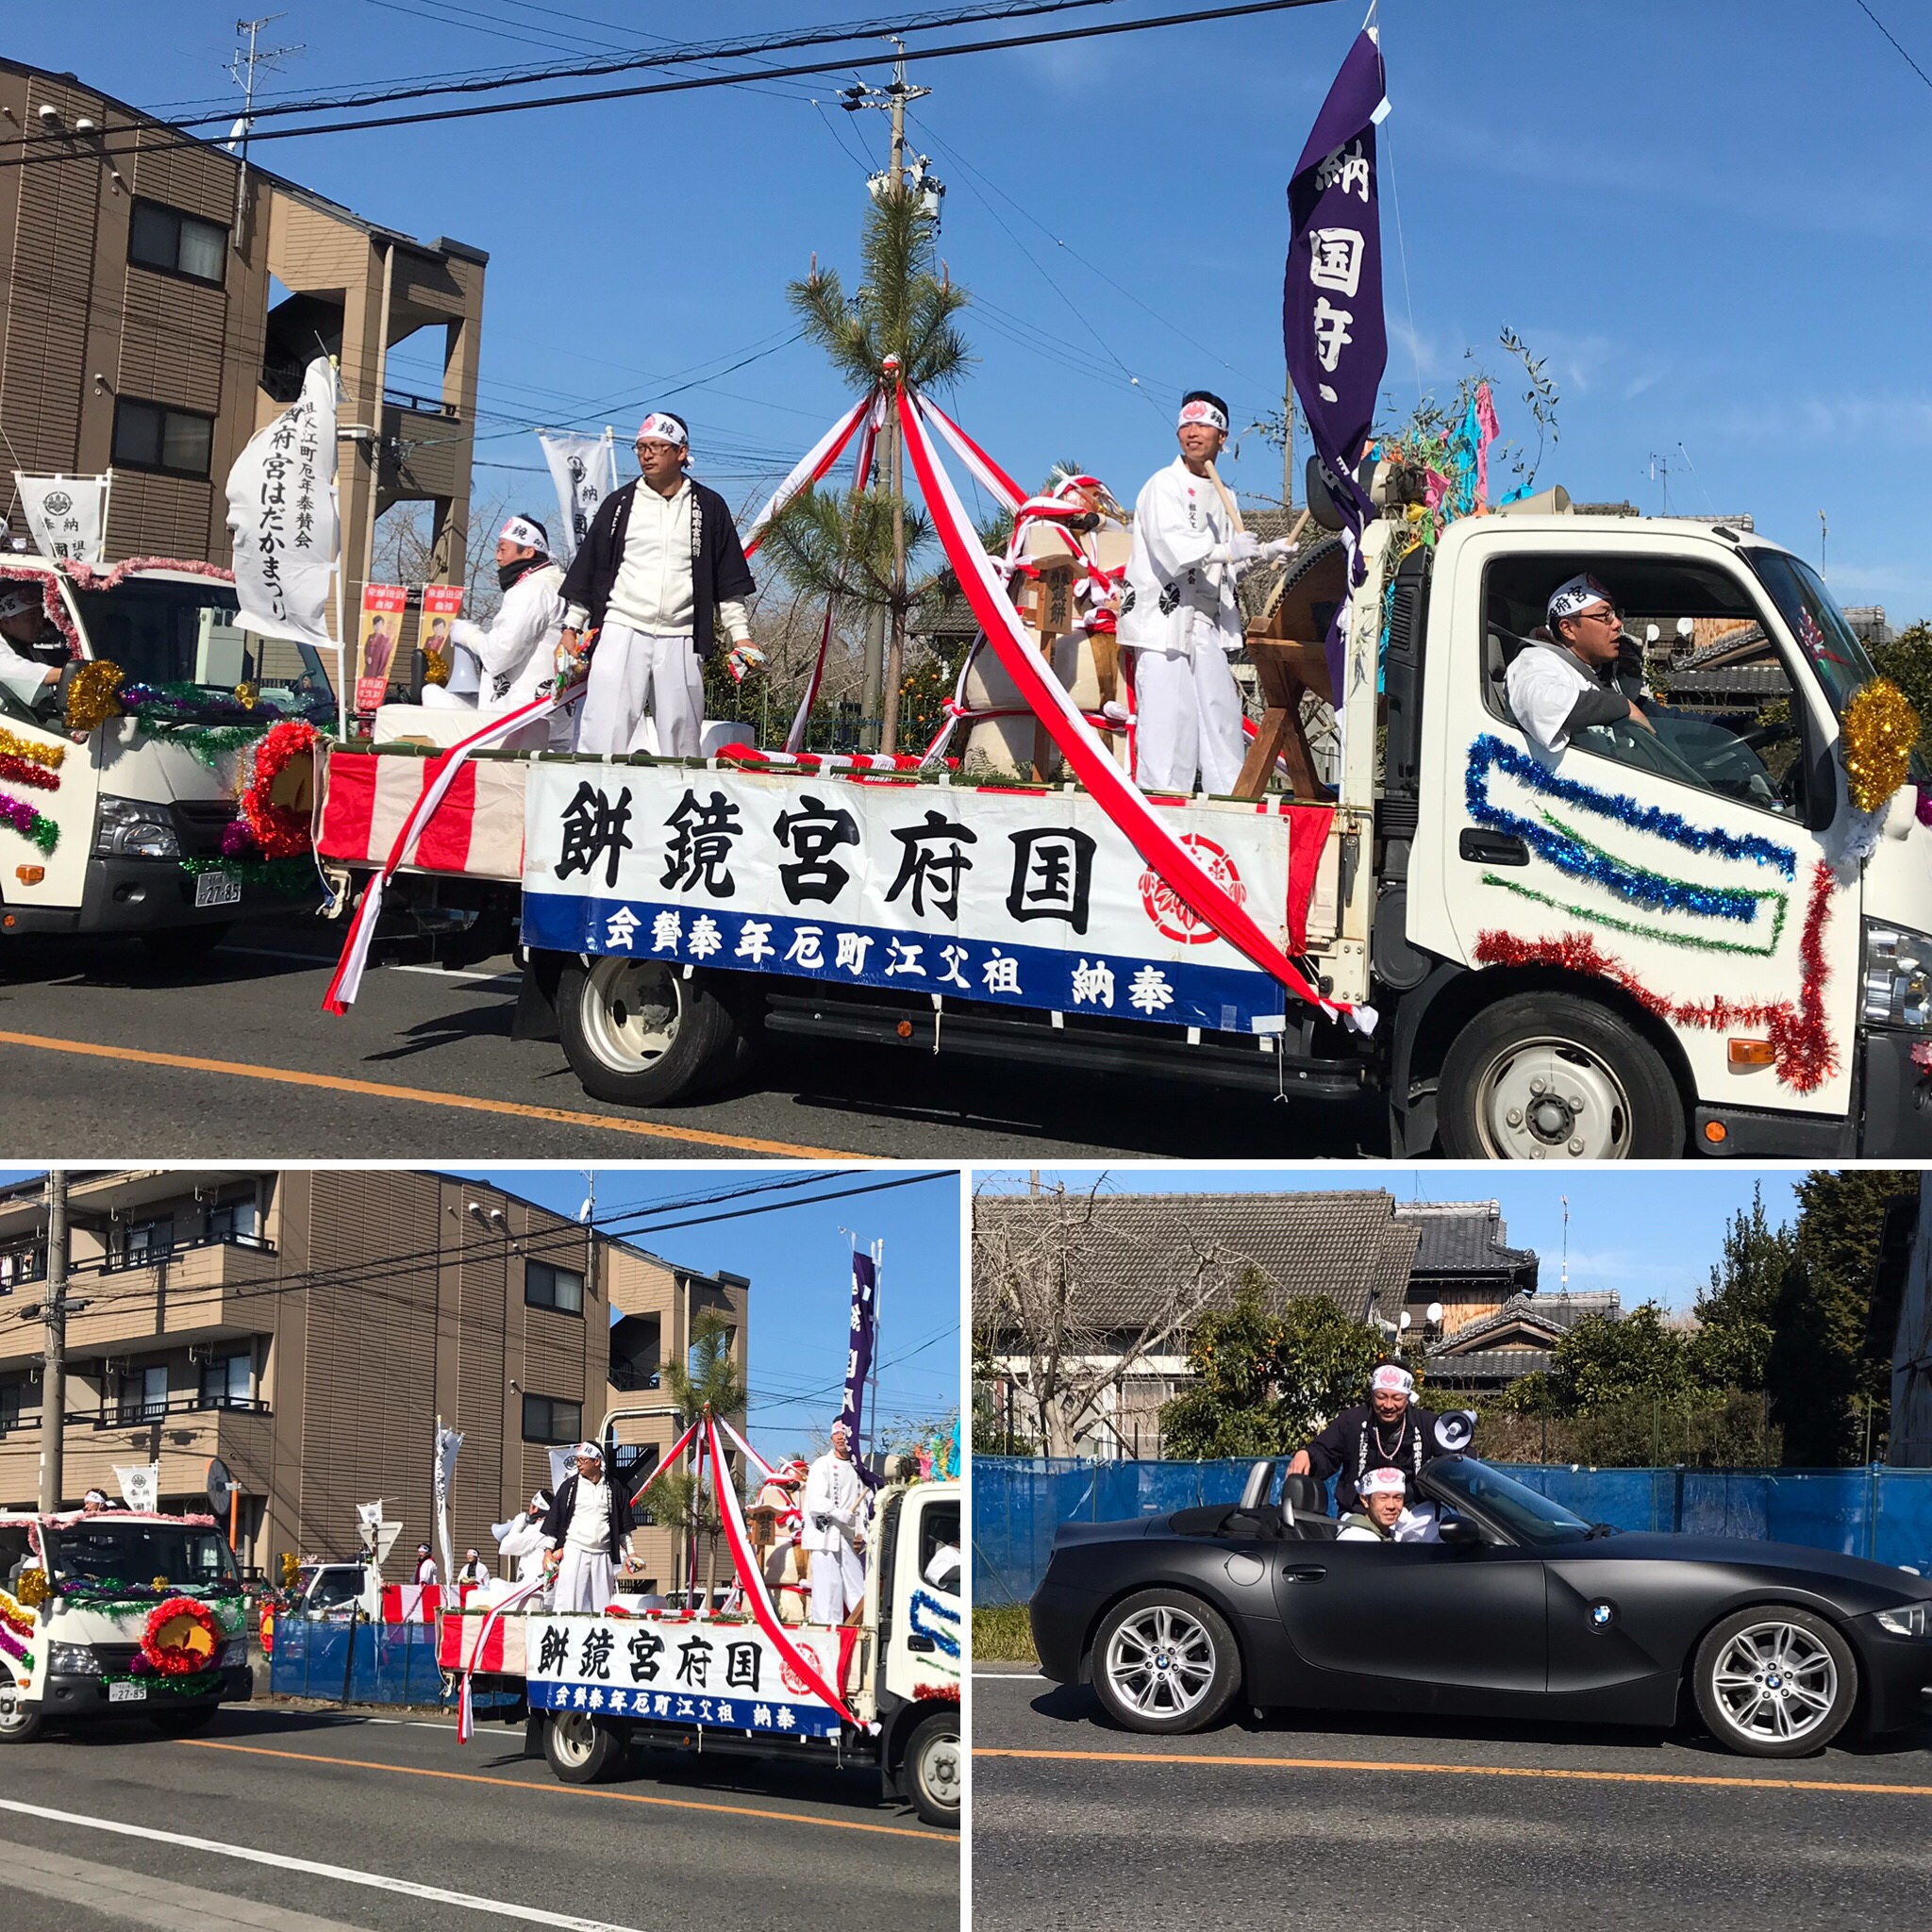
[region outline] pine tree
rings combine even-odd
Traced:
[[[1759,1187],[1755,1187],[1751,1209],[1735,1213],[1726,1227],[1721,1262],[1711,1268],[1708,1291],[1698,1297],[1694,1307],[1701,1326],[1689,1343],[1689,1363],[1697,1382],[1709,1389],[1763,1390],[1779,1298],[1795,1253],[1795,1237],[1789,1225],[1770,1226]]]

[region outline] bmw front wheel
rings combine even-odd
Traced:
[[[1128,1729],[1152,1733],[1186,1733],[1208,1727],[1224,1712],[1240,1686],[1242,1672],[1232,1632],[1221,1615],[1204,1601],[1180,1591],[1148,1591],[1128,1598],[1107,1616],[1096,1634],[1092,1656],[1092,1686],[1108,1714]]]
[[[1693,1667],[1693,1687],[1699,1711],[1718,1742],[1741,1755],[1768,1757],[1792,1757],[1822,1750],[1850,1717],[1857,1693],[1857,1663],[1845,1640],[1824,1620],[1796,1607],[1766,1607],[1739,1612],[1720,1623],[1700,1645]]]

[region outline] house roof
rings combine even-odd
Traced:
[[[1426,1381],[1429,1389],[1508,1382],[1550,1368],[1551,1357],[1547,1350],[1517,1348],[1476,1352],[1440,1358],[1430,1357]]]
[[[1552,1348],[1571,1329],[1589,1315],[1607,1315],[1614,1320],[1621,1312],[1621,1300],[1615,1290],[1547,1296],[1516,1293],[1492,1313],[1461,1325],[1429,1350],[1429,1361],[1492,1352],[1495,1340],[1518,1327],[1543,1338]],[[1482,1346],[1486,1341],[1492,1345],[1487,1352]],[[1507,1352],[1515,1355],[1524,1351],[1513,1349]]]
[[[991,1241],[1017,1237],[1055,1243],[1055,1224],[1065,1216],[1073,1324],[1117,1333],[1141,1329],[1168,1305],[1176,1279],[1191,1275],[1198,1257],[1207,1261],[1216,1303],[1230,1298],[1250,1265],[1261,1274],[1275,1300],[1324,1293],[1353,1319],[1366,1320],[1373,1303],[1385,1310],[1400,1307],[1413,1269],[1421,1232],[1413,1223],[1394,1218],[1392,1197],[1380,1190],[1316,1193],[1101,1195],[1090,1207],[1083,1196],[981,1194],[974,1203],[974,1319],[985,1323],[993,1313],[992,1286],[983,1277]]]
[[[1398,1202],[1393,1209],[1396,1219],[1416,1224],[1421,1235],[1414,1273],[1417,1276],[1501,1273],[1526,1278],[1524,1287],[1535,1290],[1539,1258],[1534,1251],[1510,1247],[1498,1200],[1439,1203]]]

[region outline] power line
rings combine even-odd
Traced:
[[[1856,4],[1922,81],[1932,88],[1932,77],[1907,50],[1864,0],[1856,0]]]
[[[291,140],[335,133],[366,133],[386,127],[423,125],[566,107],[571,108],[843,71],[854,64],[850,57],[834,61],[808,62],[725,75],[698,75],[618,89],[566,94],[268,130],[255,136],[256,141]],[[908,49],[905,59],[927,61],[1288,11],[1329,3],[1333,0],[1243,0],[1239,4],[1126,22],[1111,22],[999,39]],[[150,129],[126,129],[136,140],[116,147],[108,136],[92,139],[84,152],[108,158],[135,153],[154,153],[207,143],[185,132],[171,140]],[[18,168],[68,161],[73,154],[65,149],[53,154],[25,154],[0,158],[0,167]],[[861,57],[860,64],[876,64],[883,57]],[[420,97],[420,92],[396,95],[398,99]],[[50,137],[28,137],[36,143]]]

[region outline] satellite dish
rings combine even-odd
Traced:
[[[225,1515],[238,1487],[225,1462],[218,1456],[209,1459],[206,1473],[206,1491],[213,1514],[219,1518]]]
[[[1434,1433],[1438,1448],[1447,1454],[1459,1454],[1467,1450],[1472,1442],[1477,1420],[1475,1411],[1463,1410],[1442,1413],[1436,1422]]]

